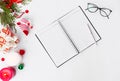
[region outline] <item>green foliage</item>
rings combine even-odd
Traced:
[[[15,3],[11,6],[12,11],[13,9],[14,11],[15,12],[20,12],[21,11],[19,6]]]
[[[11,9],[7,8],[5,2],[0,1],[0,7],[3,11],[4,12],[0,12],[0,23],[4,26],[6,27],[7,26],[11,27],[13,29],[12,27],[15,27],[15,25],[13,25],[15,21],[15,16],[13,16]],[[14,9],[15,9],[15,8],[14,7]]]
[[[29,4],[29,2],[33,1],[31,0],[23,0],[22,3],[24,5]]]
[[[17,3],[13,3],[10,7],[10,8],[6,6],[9,4],[9,0],[6,1],[0,0],[0,10],[2,10],[0,13],[0,22],[3,26],[7,27],[5,26],[8,26],[12,29],[16,31],[15,26],[15,21],[16,17],[14,16],[14,12],[17,13],[18,13],[22,10],[20,10],[20,5],[19,7]],[[32,0],[23,0],[21,4],[25,5],[26,4]]]

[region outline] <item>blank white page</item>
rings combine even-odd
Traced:
[[[81,7],[78,7],[71,12],[65,16],[58,20],[62,23],[62,24],[68,33],[71,37],[71,38],[79,50],[80,51],[82,51],[89,47],[89,46],[93,44],[98,40],[101,38],[97,35],[97,34],[95,30],[93,28],[91,24],[88,20],[85,15],[80,8]]]
[[[49,54],[51,58],[57,67],[64,63],[65,61],[77,54],[77,51],[76,50],[68,38],[66,34],[61,27],[58,22],[55,22],[55,23],[49,26],[48,29],[47,28],[44,32],[40,33],[37,33],[38,38],[39,36],[39,41],[40,39],[42,43]]]

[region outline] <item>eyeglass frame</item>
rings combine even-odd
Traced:
[[[99,7],[95,4],[91,3],[88,3],[87,7],[88,8],[84,10],[87,10],[92,13],[94,13],[98,11],[99,10],[101,16],[106,17],[109,19],[109,15],[111,14],[112,10],[108,8],[103,8]],[[89,10],[91,8],[98,8],[93,12]],[[108,15],[103,9],[109,10],[110,12]],[[96,6],[94,7],[88,7],[89,4],[92,4]],[[102,10],[106,15],[106,16],[102,14],[101,13]]]

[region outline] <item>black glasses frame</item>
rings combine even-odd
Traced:
[[[88,8],[84,10],[87,10],[92,13],[94,13],[98,11],[99,10],[101,16],[106,17],[109,19],[109,15],[111,14],[112,10],[108,8],[103,8],[99,7],[95,4],[91,3],[88,3],[87,7]],[[96,10],[94,11],[89,10],[92,8],[96,8]],[[106,14],[108,13],[104,10],[108,10],[109,12],[109,14]],[[89,7],[89,5],[93,5],[93,7]],[[104,16],[102,13],[102,12],[105,14]]]

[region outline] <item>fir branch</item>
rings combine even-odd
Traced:
[[[29,2],[33,1],[31,0],[23,0],[22,3],[24,5],[29,4]]]
[[[20,12],[21,11],[19,6],[15,3],[11,6],[11,9],[15,12]]]
[[[16,32],[15,23],[16,17],[14,16],[14,12],[17,13],[21,12],[20,8],[21,8],[17,3],[13,3],[11,4],[13,5],[9,6],[10,2],[9,4],[9,0],[5,1],[4,0],[0,0],[0,11],[1,9],[0,16],[0,21],[1,25],[6,26],[4,27],[8,27],[8,26],[13,30]],[[32,1],[33,0],[23,0],[21,4],[24,5],[25,5]]]
[[[0,2],[0,7],[3,11],[4,12],[0,12],[0,21],[1,25],[3,25],[5,27],[9,26],[10,28],[16,31],[15,26],[14,22],[15,24],[15,19],[16,19],[14,15],[13,17],[13,11],[11,10],[16,10],[14,11],[19,12],[19,9],[17,5],[12,5],[12,8],[11,9],[6,7],[7,4],[5,2],[1,1]]]
[[[2,25],[6,26],[7,24],[14,23],[15,18],[11,13],[10,9],[6,8],[5,6],[1,6],[1,9],[3,9],[3,12],[0,13],[0,20]]]

